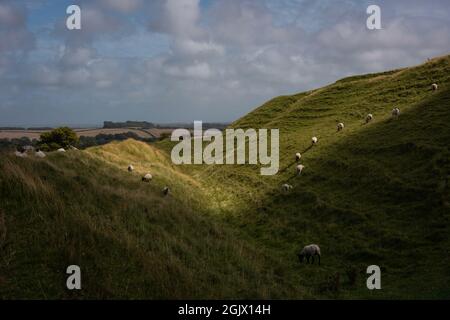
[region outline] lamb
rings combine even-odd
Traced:
[[[302,264],[305,257],[308,264],[310,259],[312,256],[312,262],[310,263],[314,264],[315,255],[316,256],[318,256],[318,262],[320,266],[321,260],[321,255],[320,248],[319,246],[315,244],[311,244],[304,247],[297,255],[300,261]]]
[[[130,172],[133,172],[134,170],[134,166],[130,164],[127,169],[129,173]]]
[[[366,117],[365,122],[366,120],[366,124],[367,124],[373,120],[373,115],[372,114],[368,114]]]
[[[339,131],[343,130],[345,126],[344,127],[344,123],[339,123],[337,126],[337,131]]]
[[[305,167],[304,165],[298,165],[296,168],[297,175],[300,176]]]
[[[312,140],[312,145],[316,145],[318,142],[318,138],[317,137],[313,137]]]
[[[61,148],[56,151],[60,153],[64,153],[67,151],[63,148]]]
[[[164,187],[163,191],[162,191],[165,197],[166,196],[168,195],[170,191],[169,187],[165,186],[167,187]]]
[[[288,184],[283,184],[282,187],[282,191],[287,192],[288,192],[293,189],[293,186]]]
[[[297,162],[300,161],[300,160],[302,156],[300,153],[296,153],[295,158],[296,156],[296,160]]]
[[[35,152],[35,156],[39,158],[45,158],[46,156],[46,154],[40,150],[39,149]]]
[[[392,111],[392,115],[394,118],[398,118],[400,114],[400,109],[398,108],[394,108]]]
[[[153,178],[151,174],[149,173],[148,173],[143,177],[142,178],[142,182],[150,182],[152,179]]]
[[[438,85],[434,83],[434,85],[433,83],[431,87],[433,91],[437,91],[438,89]]]

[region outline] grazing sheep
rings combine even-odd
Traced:
[[[298,165],[296,168],[297,175],[298,175],[300,176],[305,167],[304,165]]]
[[[15,151],[15,156],[22,158],[26,158],[28,156],[26,152]]]
[[[302,156],[300,153],[296,153],[295,158],[296,156],[296,160],[297,162],[300,161],[300,160]]]
[[[165,186],[167,187],[164,187],[163,192],[164,196],[167,196],[168,195],[170,191],[169,187]]]
[[[320,266],[321,260],[321,255],[320,248],[319,246],[315,244],[311,244],[304,247],[297,255],[300,261],[302,264],[305,257],[308,264],[311,257],[312,258],[312,262],[310,263],[314,264],[314,260],[315,256],[318,256],[318,262]]]
[[[39,150],[38,149],[35,153],[35,156],[39,158],[45,158],[46,156],[47,155],[43,152]]]
[[[133,172],[134,170],[134,166],[130,164],[127,169],[129,173],[130,172]]]
[[[313,137],[312,140],[312,144],[315,145],[318,143],[318,138],[317,137]]]
[[[293,186],[288,184],[283,184],[282,187],[282,191],[287,192],[288,192],[293,189]]]
[[[61,148],[56,151],[60,153],[64,153],[67,151],[63,148]]]
[[[345,126],[344,127],[344,123],[339,123],[337,126],[337,131],[339,131],[343,130]]]
[[[392,111],[392,115],[394,118],[398,118],[400,114],[400,109],[398,108],[394,108]]]
[[[142,176],[142,181],[145,182],[150,182],[152,179],[153,178],[151,174],[149,173],[147,173],[143,178]]]
[[[367,124],[373,120],[373,115],[372,114],[368,114],[366,117],[365,122],[366,120],[366,124]]]
[[[433,85],[431,86],[433,91],[437,91],[438,89],[438,85],[434,83],[435,84],[431,84]]]

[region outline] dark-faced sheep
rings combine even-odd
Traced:
[[[394,108],[392,111],[392,115],[394,118],[398,118],[400,114],[400,109],[398,108]]]
[[[345,126],[344,127],[344,123],[338,123],[337,127],[337,131],[342,131],[343,130]]]
[[[366,117],[365,122],[366,120],[366,124],[367,124],[373,120],[373,115],[372,114],[368,114]]]
[[[167,187],[164,187],[163,191],[163,195],[166,196],[168,195],[170,191],[169,187],[165,186]]]
[[[433,85],[432,83],[431,89],[432,87],[432,91],[437,91],[438,90],[438,86],[435,82]]]
[[[293,186],[289,184],[283,184],[282,187],[282,191],[286,193],[293,189]]]
[[[296,153],[295,157],[297,162],[300,161],[300,160],[302,156],[300,153]]]
[[[312,143],[312,145],[316,145],[318,142],[318,138],[316,137],[312,137],[311,141]]]
[[[301,264],[306,257],[307,264],[308,263],[310,262],[310,258],[312,258],[312,259],[311,263],[314,264],[315,256],[317,256],[319,265],[320,265],[321,261],[321,255],[320,248],[319,246],[315,244],[311,244],[304,247],[297,255]]]
[[[130,172],[133,172],[134,170],[134,166],[130,164],[127,169],[129,173]]]
[[[153,178],[151,174],[149,173],[148,173],[143,177],[142,178],[142,182],[150,182],[152,179]]]

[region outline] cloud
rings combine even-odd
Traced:
[[[446,14],[450,8],[450,2],[442,0],[421,1],[417,0],[381,1],[383,30],[371,31],[366,29],[366,9],[369,1],[344,0],[337,3],[331,0],[216,0],[207,2],[198,0],[101,0],[81,1],[82,13],[82,31],[68,31],[65,27],[65,12],[57,14],[44,25],[53,24],[54,31],[40,33],[35,20],[33,30],[29,29],[29,18],[42,10],[33,5],[22,6],[0,0],[0,34],[5,41],[0,42],[0,93],[4,99],[2,124],[18,124],[28,110],[37,122],[55,121],[81,123],[101,122],[107,118],[111,120],[143,119],[164,122],[200,120],[219,121],[232,121],[273,96],[298,92],[322,86],[348,75],[381,71],[421,63],[427,58],[450,52],[450,18]],[[40,113],[33,111],[30,105],[40,109]]]
[[[0,2],[0,54],[3,52],[28,51],[34,48],[35,41],[32,33],[28,31],[26,24],[26,17],[27,13],[25,8],[22,8],[9,1]]]

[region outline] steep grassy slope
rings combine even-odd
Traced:
[[[273,177],[261,176],[258,166],[173,166],[167,156],[173,144],[167,141],[151,146],[133,141],[115,143],[85,151],[50,155],[46,160],[18,159],[9,155],[0,156],[0,297],[39,298],[373,298],[450,298],[450,239],[450,194],[448,182],[450,174],[450,57],[443,57],[417,67],[344,79],[322,89],[274,99],[233,124],[235,128],[280,128],[280,172]],[[300,265],[294,255],[300,247],[317,242],[322,248],[322,266]],[[74,293],[65,290],[65,268],[70,264],[79,264],[83,271],[83,291]],[[374,263],[382,268],[382,290],[374,292],[367,290],[365,269]],[[297,151],[303,154],[302,163],[307,167],[301,177],[296,177],[294,156]],[[140,183],[140,176],[149,171],[155,176],[151,184]],[[295,187],[290,194],[281,194],[280,187],[286,181]],[[398,120],[391,119],[391,111],[396,106],[403,111]],[[369,111],[376,117],[372,123],[365,125],[364,118]],[[168,184],[173,192],[165,198],[160,190]],[[137,170],[132,174],[125,171],[128,163],[133,163]],[[311,136],[319,137],[319,144],[311,149]],[[344,122],[346,126],[342,132],[336,132],[337,122]],[[435,82],[441,86],[437,92],[431,91],[430,85]]]
[[[82,152],[72,151],[65,154],[52,154],[46,159],[20,159],[7,155],[1,155],[0,162],[0,233],[0,298],[199,298],[280,297],[293,293],[304,295],[299,288],[295,288],[276,274],[279,263],[247,242],[243,236],[209,218],[208,209],[196,182],[171,166],[164,154],[142,143],[131,140],[121,143],[116,143]],[[82,291],[70,293],[65,287],[67,265],[78,264],[82,270]],[[141,173],[149,171],[155,176],[151,184],[140,182]],[[164,185],[170,185],[172,192],[167,198],[161,192]],[[134,163],[137,172],[131,174],[126,171],[128,163]]]
[[[226,217],[234,216],[233,223],[243,229],[261,244],[272,249],[274,254],[284,259],[287,271],[296,270],[301,278],[300,284],[316,292],[317,296],[336,296],[334,281],[338,273],[341,280],[340,297],[408,297],[415,298],[450,297],[449,241],[450,227],[449,188],[450,156],[450,57],[443,57],[417,67],[379,74],[348,78],[321,89],[301,94],[274,99],[232,125],[236,128],[280,128],[280,173],[272,178],[259,176],[259,168],[248,166],[220,166],[198,169],[194,175],[217,190],[216,196]],[[294,253],[299,247],[310,243],[320,243],[323,253],[323,267],[298,266]],[[369,292],[365,285],[365,269],[372,264],[381,265],[383,272],[383,291]],[[296,177],[294,156],[297,151],[303,154],[302,162],[306,168],[301,178]],[[290,195],[281,195],[280,186],[285,182],[293,183],[294,189]],[[398,120],[391,119],[391,109],[398,106],[403,113]],[[365,126],[364,117],[371,112],[376,119]],[[312,135],[319,138],[319,145],[310,149]],[[337,122],[345,122],[345,131],[336,132]],[[431,91],[430,85],[435,82],[441,86],[438,92]],[[349,281],[356,273],[359,277],[356,284],[350,286]]]

